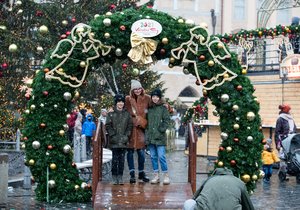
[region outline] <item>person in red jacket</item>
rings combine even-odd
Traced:
[[[75,111],[71,111],[73,112],[71,113],[69,118],[67,118],[67,122],[66,120],[68,127],[68,139],[70,143],[70,145],[73,145],[74,131],[75,122],[77,117],[77,112],[74,110]]]

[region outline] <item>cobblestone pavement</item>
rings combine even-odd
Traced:
[[[270,185],[260,181],[257,183],[257,187],[251,198],[256,210],[285,210],[287,209],[292,210],[300,209],[300,185],[296,183],[295,177],[290,177],[289,181],[282,183],[279,182],[277,175],[277,170],[274,170]],[[25,190],[21,188],[14,188],[12,191],[10,188],[8,195],[8,206],[4,210],[16,210],[39,209],[44,210],[71,209],[75,209],[79,210],[84,209],[92,209],[91,203],[82,204],[78,203],[74,203],[48,204],[35,201],[34,196],[34,190]],[[168,164],[169,168],[169,174],[172,182],[187,182],[187,156],[184,154],[183,145],[176,145],[176,149],[167,153]],[[206,171],[209,164],[206,158],[198,157],[197,167],[197,171],[204,172]],[[152,178],[150,156],[146,154],[146,159],[145,170],[149,177]],[[197,175],[197,189],[207,177],[207,175],[203,174],[201,175]],[[129,174],[127,164],[125,162],[124,181],[129,182]],[[109,181],[109,176],[104,179],[104,181]]]

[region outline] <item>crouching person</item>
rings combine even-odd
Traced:
[[[245,183],[238,178],[233,175],[232,171],[226,168],[218,168],[213,172],[213,176],[207,179],[203,184],[196,192],[193,198],[185,201],[183,210],[232,210],[255,210],[249,196],[246,188]]]
[[[113,112],[109,112],[106,121],[106,128],[109,138],[108,146],[112,151],[112,184],[118,184],[123,185],[123,176],[125,157],[127,146],[133,125],[131,117],[129,113],[124,109],[125,97],[118,93],[115,97],[115,106]]]

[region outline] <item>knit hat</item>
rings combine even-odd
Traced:
[[[286,104],[281,104],[283,105],[279,105],[279,109],[283,112],[285,113],[289,113],[289,112],[291,109],[290,105]]]
[[[142,88],[142,86],[140,82],[136,80],[131,80],[131,90]]]
[[[156,89],[151,92],[151,97],[154,96],[154,95],[159,97],[160,99],[162,97],[162,93],[160,89]]]
[[[116,96],[115,94],[114,101],[115,99],[115,104],[116,104],[121,101],[123,101],[125,104],[125,98],[123,94],[117,94]]]

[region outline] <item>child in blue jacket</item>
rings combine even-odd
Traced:
[[[86,119],[83,124],[82,129],[82,136],[83,134],[86,138],[86,148],[87,156],[90,156],[91,154],[92,139],[95,133],[96,129],[96,124],[94,123],[92,114],[88,114],[86,117]]]

